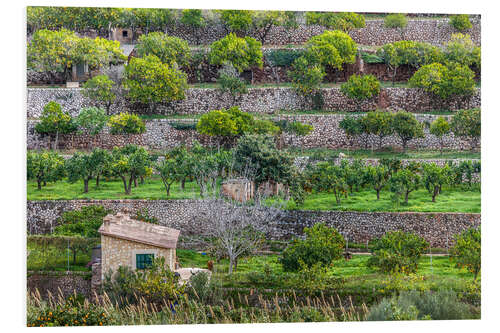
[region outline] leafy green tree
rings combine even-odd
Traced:
[[[475,46],[470,37],[471,36],[467,34],[455,33],[457,34],[452,34],[451,38],[445,45],[444,54],[446,61],[460,63],[458,64],[469,66],[475,66],[480,69],[481,67],[481,47]]]
[[[345,241],[343,237],[336,229],[328,227],[323,223],[317,223],[310,228],[304,228],[304,232],[306,236],[304,240],[300,239],[294,239],[290,245],[284,250],[279,260],[283,267],[283,271],[299,271],[302,265],[310,267],[318,263],[322,265],[328,266],[332,265],[334,261],[342,258],[343,250],[345,245]]]
[[[318,93],[318,90],[322,81],[326,74],[324,68],[320,64],[314,63],[305,56],[301,56],[293,62],[292,69],[288,72],[288,76],[290,77],[292,84],[299,94],[311,99],[314,94]]]
[[[65,174],[64,163],[64,158],[58,154],[53,152],[44,151],[37,153],[28,151],[27,156],[27,180],[36,180],[38,190],[42,190],[42,185],[46,185],[46,182],[59,180],[63,178]]]
[[[161,32],[153,32],[146,35],[141,35],[135,47],[138,57],[145,57],[151,55],[156,56],[163,63],[168,64],[171,68],[175,66],[174,63],[181,67],[188,66],[191,58],[191,53],[187,41],[174,36],[169,36]]]
[[[262,44],[253,38],[248,36],[243,38],[238,37],[233,33],[231,33],[219,40],[214,42],[210,45],[210,51],[208,55],[210,64],[215,65],[222,65],[226,63],[230,63],[240,73],[252,67],[262,67],[263,63]]]
[[[446,135],[450,133],[450,125],[447,120],[443,117],[439,117],[435,120],[431,124],[429,132],[437,137],[438,137],[440,145],[440,154],[442,155],[444,145],[443,138]]]
[[[114,115],[109,118],[108,125],[110,128],[110,134],[143,134],[146,130],[145,125],[142,119],[138,116],[134,114],[130,114],[125,112],[126,113],[121,113],[117,115]]]
[[[353,142],[356,137],[364,133],[362,121],[360,120],[363,118],[352,116],[345,116],[339,123],[339,127],[344,131],[350,142],[350,145],[353,145]]]
[[[155,168],[158,172],[160,176],[165,187],[167,193],[167,197],[171,196],[170,195],[170,188],[173,183],[179,178],[178,167],[176,161],[173,159],[164,158],[161,162],[155,164]]]
[[[106,114],[109,114],[110,108],[112,104],[116,99],[116,94],[114,90],[114,82],[106,75],[97,75],[84,83],[82,87],[82,95],[92,101],[97,102],[106,108]]]
[[[391,192],[395,193],[396,197],[396,201],[399,202],[400,196],[404,195],[404,202],[407,206],[408,202],[409,194],[419,188],[421,183],[421,177],[418,173],[414,171],[409,168],[403,168],[392,175],[389,181],[390,188]]]
[[[58,31],[44,30],[46,29],[36,31],[27,47],[27,64],[29,68],[39,72],[63,72],[66,76],[73,63],[70,51],[75,47],[78,38],[74,32],[64,29]]]
[[[392,78],[393,86],[396,78],[398,68],[403,65],[407,65],[416,68],[436,62],[441,62],[443,57],[442,51],[437,47],[427,43],[411,41],[397,41],[392,43],[386,44],[377,50],[376,55],[380,57],[389,68],[392,69]]]
[[[319,162],[307,172],[307,178],[308,182],[312,188],[318,192],[333,192],[334,194],[337,206],[341,204],[341,197],[347,194],[348,186],[344,173],[341,167],[328,162]]]
[[[234,165],[234,170],[243,176],[247,177],[254,182],[256,190],[262,184],[266,182],[289,184],[292,173],[293,165],[293,159],[286,153],[276,149],[273,137],[268,135],[262,135],[244,134],[238,141],[236,146],[233,151]]]
[[[371,134],[378,136],[379,140],[378,148],[381,149],[382,147],[383,138],[393,134],[394,130],[392,125],[393,117],[391,113],[383,111],[373,111],[367,113],[362,119],[363,126],[364,130]]]
[[[347,82],[341,85],[341,92],[349,98],[350,98],[356,101],[358,111],[361,111],[362,102],[370,99],[376,96],[380,93],[380,82],[375,76],[370,74],[366,75],[358,75],[354,74],[349,77]]]
[[[390,178],[390,174],[389,170],[386,166],[382,165],[375,166],[366,166],[364,173],[364,182],[372,186],[372,187],[376,192],[378,201],[380,198],[380,192],[388,183]]]
[[[357,28],[361,28],[365,27],[365,19],[363,15],[358,14],[350,12],[306,12],[306,25],[321,25],[329,29],[334,30],[341,30],[345,32]]]
[[[76,125],[77,125],[81,132],[85,132],[95,138],[104,128],[108,120],[105,109],[94,107],[87,107],[81,109],[78,115],[75,120]]]
[[[423,171],[422,180],[425,187],[432,196],[432,202],[434,202],[437,195],[441,193],[442,189],[442,186],[450,183],[450,168],[447,164],[443,167],[439,167],[434,163],[428,163],[423,165]]]
[[[392,123],[392,127],[395,134],[399,137],[402,142],[403,147],[403,151],[406,152],[408,142],[413,139],[418,138],[424,137],[423,126],[415,117],[413,114],[403,111],[399,111],[393,116]]]
[[[219,88],[223,93],[228,92],[232,97],[232,103],[235,104],[238,97],[248,92],[247,86],[245,82],[239,75],[235,68],[230,64],[225,64],[219,72],[219,77],[216,82],[219,84]]]
[[[453,97],[461,97],[466,98],[472,96],[475,91],[474,73],[468,66],[455,63],[450,63],[446,66],[438,63],[431,63],[433,64],[423,66],[410,78],[409,83],[411,87],[421,88],[428,92],[445,100],[447,100]]]
[[[69,114],[62,111],[61,105],[56,102],[52,101],[45,105],[40,118],[40,122],[36,124],[35,131],[41,134],[47,134],[55,138],[53,146],[53,149],[58,149],[58,144],[59,134],[66,134],[70,133],[75,132],[77,128],[75,123]]]
[[[472,23],[470,22],[469,15],[467,14],[458,14],[460,15],[455,15],[451,16],[449,20],[449,24],[455,29],[462,32],[472,28]]]
[[[151,113],[155,113],[158,103],[170,102],[184,99],[187,87],[187,75],[173,66],[162,63],[160,59],[153,55],[149,55],[142,58],[132,58],[127,66],[125,66],[124,81],[124,87],[127,91],[127,97],[132,101],[147,104]]]
[[[220,19],[223,24],[225,28],[227,33],[237,33],[242,36],[246,34],[252,25],[252,21],[253,11],[247,10],[220,10]]]
[[[75,152],[72,157],[65,161],[65,165],[66,171],[68,175],[68,180],[71,184],[82,179],[84,184],[84,189],[83,193],[88,193],[88,187],[90,179],[96,178],[98,173],[100,170],[99,159],[94,159],[93,153],[87,154],[79,152]]]
[[[274,27],[285,25],[288,23],[287,21],[290,17],[287,16],[284,11],[260,10],[258,11],[253,11],[252,16],[252,25],[253,29],[256,33],[261,43],[264,44],[267,36],[271,29]]]
[[[372,255],[369,259],[368,264],[370,266],[379,268],[381,271],[389,273],[402,273],[406,274],[415,273],[418,267],[418,261],[429,245],[422,237],[412,233],[400,231],[390,231],[380,238],[370,242],[374,245],[371,249]]]
[[[481,113],[480,109],[473,109],[469,110],[461,110],[456,113],[453,117],[450,124],[453,134],[458,137],[464,138],[470,140],[471,148],[472,150],[476,149],[480,142],[481,132]]]
[[[481,227],[476,228],[470,228],[455,236],[455,245],[450,249],[451,258],[455,261],[458,268],[462,268],[464,267],[470,272],[474,274],[474,280],[476,280],[481,268]]]
[[[352,64],[356,61],[357,45],[348,34],[341,31],[326,31],[321,34],[314,36],[307,42],[306,47],[307,51],[316,62],[323,66],[329,66],[340,71],[344,64]]]
[[[122,148],[115,147],[112,152],[112,160],[109,167],[111,174],[122,179],[124,187],[125,194],[128,195],[131,193],[131,186],[138,178],[151,175],[152,173],[151,161],[148,153],[145,148],[132,145],[128,145]]]
[[[95,178],[96,180],[96,187],[98,188],[100,184],[100,179],[101,175],[105,175],[110,174],[110,165],[112,161],[112,155],[108,150],[99,148],[94,148],[91,153],[94,166],[96,170]]]
[[[200,38],[200,30],[205,27],[207,23],[205,19],[202,14],[202,10],[198,9],[182,9],[181,23],[191,28],[191,33],[195,38],[196,44],[199,44]]]
[[[407,26],[408,22],[408,20],[405,14],[397,13],[395,14],[391,14],[387,15],[384,19],[384,25],[386,28],[397,29],[399,30],[401,34],[401,38],[404,39],[404,30]]]

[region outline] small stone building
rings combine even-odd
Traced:
[[[151,263],[153,259],[161,256],[165,258],[167,264],[172,271],[175,270],[176,252],[177,243],[180,232],[179,230],[131,219],[129,215],[122,213],[118,213],[115,215],[108,214],[103,220],[103,223],[98,231],[101,235],[101,273],[102,277],[110,270],[115,271],[121,266],[128,266],[134,269],[143,269],[148,267]]]

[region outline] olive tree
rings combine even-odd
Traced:
[[[125,76],[123,85],[127,92],[127,96],[131,101],[138,102],[148,105],[150,113],[155,113],[158,104],[168,102],[181,100],[185,98],[185,91],[187,88],[187,75],[175,67],[163,62],[155,55],[149,55],[142,58],[132,58],[130,62],[125,67]]]
[[[376,96],[380,93],[380,82],[375,76],[370,74],[366,75],[358,75],[354,74],[349,77],[346,83],[341,84],[341,92],[346,96],[351,99],[353,99],[356,103],[358,111],[361,111],[362,102],[370,99]]]
[[[392,121],[392,128],[395,134],[399,137],[402,142],[403,147],[403,151],[406,152],[408,143],[411,140],[417,138],[424,138],[423,124],[419,123],[413,114],[403,111],[399,111],[393,116]]]
[[[238,98],[242,95],[248,92],[246,83],[239,75],[237,71],[229,62],[223,65],[222,70],[219,70],[219,76],[216,82],[219,84],[219,88],[223,93],[227,92],[231,95],[232,99],[232,103],[235,104]]]

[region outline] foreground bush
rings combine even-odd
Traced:
[[[477,228],[471,228],[464,231],[455,237],[455,245],[451,249],[451,255],[455,262],[458,268],[465,267],[470,272],[474,274],[474,280],[476,280],[481,268],[481,227]]]
[[[441,291],[435,292],[427,291],[423,293],[416,291],[411,291],[407,292],[403,292],[398,296],[383,299],[380,303],[371,308],[366,318],[369,321],[415,320],[429,319],[438,320],[474,319],[474,317],[468,305],[459,301],[455,292],[451,291]]]
[[[297,271],[302,270],[306,267],[312,267],[318,263],[325,265],[329,265],[335,260],[342,258],[343,249],[345,242],[343,236],[334,229],[326,226],[322,223],[317,223],[311,228],[303,228],[306,235],[306,240],[295,239],[283,252],[280,261],[285,271]]]
[[[368,266],[378,268],[384,272],[399,272],[407,274],[416,272],[418,265],[418,261],[429,245],[423,238],[415,234],[399,231],[392,231],[394,232],[389,232],[379,239],[372,241],[373,246],[371,250],[372,254],[368,262]]]

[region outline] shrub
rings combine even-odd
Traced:
[[[283,252],[280,261],[285,271],[297,271],[305,267],[309,268],[318,263],[325,265],[331,265],[333,261],[341,258],[345,242],[343,236],[334,229],[326,226],[322,223],[317,223],[311,228],[304,228],[304,232],[306,236],[305,240],[295,239]]]
[[[98,75],[85,82],[82,86],[82,95],[87,98],[93,102],[97,102],[106,108],[106,114],[109,114],[110,108],[112,104],[116,99],[116,95],[114,91],[113,92],[114,81],[110,79],[107,75]]]
[[[40,122],[36,124],[35,129],[36,132],[42,134],[47,134],[55,137],[53,149],[58,149],[58,142],[59,134],[66,134],[71,133],[76,131],[77,127],[74,121],[71,116],[67,112],[63,112],[60,104],[53,101],[49,101],[44,107],[40,118]]]
[[[394,130],[392,125],[393,117],[392,113],[384,111],[371,111],[366,114],[361,120],[363,124],[363,128],[366,133],[372,134],[378,136],[379,140],[378,145],[379,150],[382,148],[383,138],[393,134]],[[368,91],[364,92],[367,93]]]
[[[424,138],[423,125],[417,121],[414,115],[408,112],[402,111],[398,111],[392,118],[392,128],[395,134],[399,137],[402,142],[404,152],[406,152],[408,142],[413,139],[418,138]]]
[[[140,117],[136,115],[127,113],[119,113],[121,114],[111,116],[109,120],[108,125],[110,128],[110,134],[141,134],[145,132],[146,128],[144,123]]]
[[[307,51],[315,61],[324,66],[328,65],[335,69],[342,70],[343,63],[350,64],[355,62],[357,51],[357,45],[348,34],[341,31],[326,31],[321,34],[314,36],[306,43]]]
[[[298,92],[300,94],[306,97],[311,98],[320,86],[323,79],[326,74],[323,67],[321,65],[312,63],[309,59],[304,56],[301,56],[295,60],[290,71],[288,71],[288,75],[290,78],[294,87]]]
[[[411,291],[403,292],[398,296],[394,296],[390,298],[385,298],[378,304],[371,307],[366,319],[370,321],[409,320],[420,320],[424,319],[441,320],[472,319],[473,317],[467,304],[459,302],[455,292],[446,290],[441,290],[436,292],[428,291],[421,293],[417,291]]]
[[[471,148],[473,150],[477,147],[480,142],[481,132],[481,109],[472,109],[470,110],[460,110],[454,115],[450,124],[453,134],[458,137],[464,138],[470,140]]]
[[[54,229],[54,234],[68,236],[80,236],[88,238],[93,238],[100,237],[98,230],[103,222],[103,218],[111,212],[111,210],[106,209],[102,206],[90,205],[92,206],[85,206],[78,210],[64,211],[57,221],[57,225]]]
[[[407,26],[408,22],[407,18],[405,14],[397,13],[395,14],[391,14],[387,15],[384,19],[384,26],[388,28],[398,28],[403,29]]]
[[[265,53],[264,56],[267,62],[274,66],[287,67],[291,66],[294,61],[301,56],[305,54],[305,50],[295,49],[285,50],[279,49],[277,50],[271,50]]]
[[[65,176],[64,159],[62,156],[54,152],[44,151],[38,153],[34,152],[28,151],[27,156],[27,180],[36,180],[38,190],[42,190],[42,185],[45,186],[47,182],[60,180]]]
[[[224,25],[227,31],[242,33],[244,33],[249,30],[252,24],[252,16],[253,12],[249,10],[220,10],[220,20]]]
[[[179,275],[177,275],[166,266],[165,261],[165,257],[161,257],[154,258],[151,267],[143,270],[132,270],[127,266],[120,266],[116,272],[106,272],[103,284],[103,289],[108,295],[114,303],[123,304],[124,301],[134,305],[142,298],[148,302],[156,304],[162,304],[175,301],[184,293],[185,285],[179,285]]]
[[[460,15],[455,15],[451,16],[449,20],[449,24],[455,29],[459,31],[465,31],[471,28],[472,28],[472,23],[470,22],[469,15],[467,14],[458,14]]]
[[[472,95],[475,90],[474,72],[466,65],[461,65],[457,63],[450,63],[445,66],[439,63],[433,63],[422,67],[410,78],[409,83],[411,87],[421,88],[428,92],[445,100],[457,96],[462,96],[467,97]]]
[[[455,261],[458,268],[466,267],[469,272],[474,273],[474,280],[476,280],[481,268],[481,228],[470,228],[455,236],[455,244],[450,251],[452,259]]]
[[[246,83],[239,75],[235,68],[230,64],[226,64],[219,72],[219,78],[216,80],[219,85],[219,89],[224,93],[229,92],[232,97],[233,105],[239,96],[248,92]]]
[[[263,63],[262,59],[263,57],[261,48],[262,44],[253,38],[249,37],[242,38],[238,37],[233,33],[231,33],[219,40],[214,42],[210,45],[209,60],[210,64],[215,65],[222,65],[225,63],[230,63],[239,73],[252,67],[262,67]]]
[[[311,12],[307,11],[306,14],[306,25],[321,25],[333,30],[341,30],[345,32],[355,28],[361,28],[365,27],[365,17],[362,15],[350,12],[342,12],[338,13],[334,12]]]
[[[157,105],[160,103],[170,102],[185,99],[185,91],[188,87],[187,82],[187,75],[176,67],[176,65],[170,65],[166,63],[162,63],[160,59],[154,55],[148,55],[143,58],[132,58],[125,67],[123,87],[126,89],[128,98],[132,101],[147,104],[149,108],[149,113],[155,113]]]
[[[443,149],[444,145],[443,138],[445,135],[449,134],[450,130],[450,125],[447,120],[443,117],[439,117],[439,118],[432,122],[429,130],[431,134],[435,135],[439,139],[440,147],[440,153],[442,154]]]
[[[377,55],[372,53],[361,52],[361,56],[363,60],[363,62],[369,64],[373,64],[384,63],[384,59]]]
[[[481,47],[475,46],[469,35],[460,33],[452,34],[451,38],[445,45],[444,55],[446,60],[449,62],[455,62],[461,65],[471,66],[473,65],[477,67],[477,68],[481,68]]]
[[[191,56],[190,49],[187,41],[177,37],[167,35],[162,32],[152,32],[145,35],[141,35],[135,48],[139,57],[144,57],[150,55],[154,55],[159,58],[161,62],[168,64],[172,67],[175,63],[179,66],[188,66]]]
[[[418,265],[418,261],[429,245],[423,238],[415,234],[401,231],[392,231],[387,233],[379,239],[372,241],[373,246],[371,249],[372,255],[367,262],[370,267],[377,267],[383,272],[401,272],[407,274],[416,272]]]
[[[104,308],[95,304],[83,301],[83,297],[79,293],[78,296],[71,296],[66,299],[64,303],[60,303],[53,305],[47,305],[44,301],[42,306],[38,308],[40,310],[28,315],[27,324],[28,327],[41,327],[64,326],[105,326],[113,324],[112,319]]]
[[[349,77],[347,82],[341,85],[341,92],[348,97],[356,101],[358,111],[361,111],[361,103],[366,100],[368,100],[379,94],[380,90],[380,82],[375,76],[370,74],[366,75],[358,75],[354,74]]]

